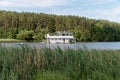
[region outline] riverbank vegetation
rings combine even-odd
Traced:
[[[24,40],[12,39],[0,39],[0,42],[24,42]]]
[[[17,12],[5,11],[1,10],[0,13],[0,38],[6,39],[7,38],[12,39],[16,39],[30,41],[43,41],[44,39],[44,35],[47,33],[51,33],[57,31],[69,31],[73,32],[75,37],[76,37],[77,41],[120,41],[120,23],[113,22],[107,21],[109,20],[105,20],[99,19],[101,20],[89,19],[85,17],[75,16],[68,15],[70,16],[60,15],[56,15],[40,13],[23,12],[19,13]]]
[[[44,48],[30,48],[26,46],[13,48],[13,47],[7,48],[0,46],[0,80],[57,80],[55,79],[60,80],[120,80],[120,50],[95,50],[79,49],[75,50],[68,48],[67,48],[64,50],[60,49],[59,47],[54,49]]]

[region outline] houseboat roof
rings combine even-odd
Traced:
[[[48,36],[45,38],[75,38],[72,36]]]
[[[53,36],[72,36],[73,34],[74,33],[63,31],[58,31],[54,33],[51,33],[48,35]]]
[[[57,32],[49,34],[46,34],[45,37],[48,38],[66,38],[71,39],[69,38],[74,38],[73,35],[73,33],[69,32],[62,31],[64,32],[57,31]]]

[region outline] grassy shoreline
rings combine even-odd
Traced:
[[[60,80],[120,80],[120,50],[86,50],[80,49],[74,50],[69,48],[65,50],[60,49],[59,47],[54,49],[44,48],[39,49],[37,48],[24,47],[11,48],[7,48],[0,46],[0,80],[57,80],[55,79]]]
[[[15,39],[0,39],[0,42],[12,42],[10,43],[14,42],[12,43],[17,42],[43,42],[41,41],[28,41]]]
[[[0,42],[26,42],[24,40],[12,39],[0,39]]]

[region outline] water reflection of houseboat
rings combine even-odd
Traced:
[[[45,35],[46,41],[46,43],[75,43],[76,41],[73,35],[73,33],[64,31],[63,32],[59,32],[48,34]]]

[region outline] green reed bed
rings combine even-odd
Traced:
[[[69,48],[64,50],[60,49],[59,47],[55,49],[43,48],[42,49],[36,48],[24,47],[24,46],[13,48],[7,48],[0,46],[0,80],[120,80],[120,50],[94,50],[80,49],[74,50]]]

